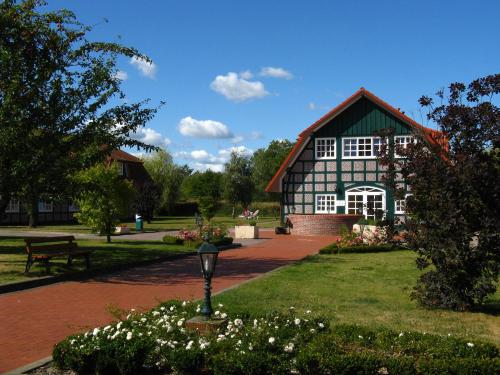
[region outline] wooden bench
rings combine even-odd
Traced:
[[[68,256],[67,265],[71,267],[73,258],[81,256],[85,258],[86,264],[86,268],[90,269],[90,255],[93,251],[79,249],[75,240],[74,236],[60,236],[56,237],[33,237],[24,239],[26,246],[26,251],[28,255],[25,271],[26,274],[30,269],[34,262],[39,261],[44,263],[47,268],[47,271],[50,271],[50,259],[57,257],[64,257]]]

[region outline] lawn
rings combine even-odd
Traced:
[[[483,312],[454,312],[439,310],[425,310],[417,307],[409,296],[419,272],[414,265],[415,253],[408,251],[398,251],[387,253],[327,255],[321,255],[310,257],[296,264],[271,273],[261,278],[216,296],[215,303],[222,303],[233,312],[248,312],[253,315],[264,314],[274,310],[285,311],[291,306],[302,311],[310,309],[317,313],[323,314],[335,322],[359,324],[370,327],[386,327],[399,331],[412,330],[486,340],[500,345],[500,292],[496,293],[488,302]]]
[[[181,245],[169,245],[159,241],[126,241],[115,239],[109,244],[102,241],[84,240],[77,240],[78,247],[95,250],[91,257],[91,269],[102,269],[121,264],[129,264],[145,260],[149,260],[167,257],[194,251]],[[0,238],[0,283],[26,280],[48,275],[43,265],[39,263],[35,263],[28,274],[24,274],[24,270],[26,262],[27,256],[24,249],[24,241],[19,238]],[[83,258],[78,258],[73,262],[73,266],[70,270],[66,265],[66,259],[62,258],[56,258],[51,261],[51,275],[57,275],[62,273],[75,272],[81,271],[85,269]]]
[[[154,218],[151,223],[144,222],[144,231],[166,231],[179,230],[185,228],[195,228],[195,221],[194,217],[188,216],[161,216]],[[32,230],[44,232],[63,232],[85,234],[90,234],[89,228],[79,224],[51,224],[47,225],[40,225],[36,228],[29,228],[26,226],[14,225],[16,226],[0,226],[0,230],[2,229],[20,231]],[[210,221],[215,225],[224,224],[228,229],[241,222],[247,222],[239,218],[232,219],[230,216],[217,216]],[[279,225],[279,219],[272,217],[260,217],[258,221],[258,226],[265,228],[273,228]],[[127,224],[134,232],[135,229],[135,221],[124,221],[123,224]]]

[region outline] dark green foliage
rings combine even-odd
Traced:
[[[334,243],[323,248],[319,250],[319,254],[331,254],[354,253],[368,253],[385,252],[401,250],[401,249],[394,246],[390,244],[366,245],[353,246],[341,247]]]
[[[79,23],[72,12],[64,10],[42,13],[39,8],[47,3],[42,0],[18,1],[8,0],[0,3],[0,22],[2,31],[0,35],[0,161],[0,216],[8,200],[14,191],[27,203],[31,226],[36,226],[38,199],[42,197],[48,200],[71,197],[77,188],[70,179],[76,172],[103,161],[112,150],[124,146],[134,146],[150,150],[155,148],[129,137],[133,133],[154,116],[156,109],[145,108],[146,101],[135,103],[126,103],[116,100],[126,96],[120,89],[121,82],[116,76],[116,61],[121,56],[150,60],[133,48],[125,47],[115,43],[95,42],[86,39],[93,29]]]
[[[160,200],[161,193],[159,188],[153,181],[147,180],[144,184],[139,190],[137,196],[135,204],[136,211],[149,223],[153,218],[155,211],[158,209]]]
[[[279,194],[273,193],[266,193],[263,191],[290,152],[293,146],[293,143],[287,140],[279,141],[274,139],[267,147],[256,150],[251,159],[252,167],[252,177],[255,187],[255,195],[258,199],[267,200],[279,200]]]
[[[252,197],[254,189],[254,184],[251,178],[252,169],[249,158],[238,154],[237,152],[232,152],[230,160],[225,164],[224,175],[224,196],[226,200],[232,204],[232,212],[231,214],[234,219],[236,204],[240,203],[243,208],[248,208],[248,207],[252,201]]]
[[[500,73],[475,80],[467,86],[461,83],[450,84],[447,96],[443,90],[437,93],[439,105],[434,107],[434,100],[425,96],[420,99],[420,104],[429,110],[428,119],[434,122],[442,133],[415,132],[417,142],[397,151],[404,159],[395,162],[390,160],[390,152],[384,163],[389,166],[395,163],[395,167],[410,186],[412,195],[407,198],[406,210],[410,214],[404,225],[408,233],[406,237],[411,248],[418,249],[417,268],[427,271],[419,279],[412,295],[420,305],[430,308],[443,308],[457,310],[471,310],[482,304],[489,295],[495,292],[500,268],[500,232],[497,227],[500,213],[500,110],[495,104],[500,88]],[[396,197],[402,198],[403,191],[395,186],[394,179],[389,176],[387,180]]]
[[[222,237],[224,238],[216,239],[212,240],[211,243],[216,246],[222,246],[231,245],[233,242],[233,238],[231,237]]]

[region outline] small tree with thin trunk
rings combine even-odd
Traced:
[[[92,231],[107,236],[107,243],[111,242],[111,235],[114,231],[120,219],[127,216],[134,200],[136,192],[131,183],[119,176],[118,171],[115,165],[107,166],[103,164],[97,164],[97,165],[79,173],[75,178],[81,189],[76,202],[81,211],[74,215],[79,222],[91,228]]]
[[[235,207],[238,202],[246,209],[252,201],[254,186],[252,179],[252,171],[249,158],[242,156],[235,152],[232,152],[230,160],[225,164],[224,177],[224,196],[232,205],[232,218],[235,218]]]

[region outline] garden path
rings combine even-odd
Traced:
[[[18,292],[0,295],[0,373],[14,369],[50,355],[54,345],[70,334],[87,330],[111,322],[113,318],[109,311],[114,308],[129,309],[150,309],[161,301],[172,299],[198,299],[202,297],[203,287],[198,257],[193,256],[173,261],[166,261],[151,265],[108,274],[83,281],[71,281]],[[214,292],[219,292],[277,268],[299,260],[308,255],[316,253],[320,248],[334,241],[336,237],[330,236],[278,236],[267,230],[263,235],[267,240],[253,243],[238,249],[222,252],[219,259],[213,285]]]

